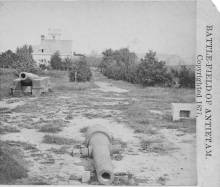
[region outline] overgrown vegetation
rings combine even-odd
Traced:
[[[156,52],[152,51],[147,52],[144,58],[138,61],[136,54],[134,52],[130,52],[128,48],[122,48],[124,49],[116,50],[108,49],[102,53],[103,57],[101,62],[99,68],[102,73],[109,78],[117,80],[124,80],[132,83],[136,83],[140,84],[144,86],[151,86],[174,87],[180,87],[195,88],[195,81],[194,70],[183,66],[178,70],[167,67],[165,62],[157,60]]]
[[[60,56],[59,51],[56,51],[51,57],[50,61],[50,65],[52,69],[58,70],[61,69],[62,60]]]
[[[39,69],[36,64],[36,63],[33,58],[32,55],[33,50],[31,45],[25,45],[17,48],[15,52],[8,50],[0,54],[0,98],[6,96],[10,95],[10,88],[12,87],[13,81],[14,79],[18,77],[19,73],[23,71],[35,73],[39,71]]]
[[[169,78],[167,71],[167,69],[164,61],[159,61],[156,57],[156,52],[150,51],[149,51],[141,61],[140,65],[139,63],[138,65],[136,73],[138,78],[138,83],[140,83],[145,86],[156,86],[154,85],[164,86],[168,85],[170,81]]]
[[[141,133],[146,134],[150,136],[158,134],[161,129],[176,129],[180,134],[183,133],[183,134],[187,133],[191,134],[196,132],[196,119],[191,119],[176,121],[172,121],[171,107],[170,103],[176,103],[195,102],[194,91],[193,89],[179,88],[180,89],[171,88],[151,87],[141,88],[133,85],[132,97],[139,99],[132,104],[128,106],[125,112],[127,119],[126,123],[133,129],[135,133]],[[152,113],[153,110],[157,113]]]
[[[7,144],[0,141],[0,183],[3,184],[12,184],[14,180],[19,179],[25,177],[27,177],[27,171],[24,167],[24,165],[21,157],[18,151],[14,149],[9,147]]]
[[[109,49],[103,52],[103,58],[99,66],[100,70],[103,74],[109,78],[111,78],[117,80],[124,80],[130,82],[136,83],[137,81],[135,76],[136,74],[135,72],[136,68],[135,64],[137,61],[137,57],[135,53],[129,51],[127,48],[123,48],[123,49],[113,51],[112,49]]]
[[[92,75],[87,59],[84,55],[80,55],[80,57],[76,60],[75,58],[75,60],[68,58],[66,58],[62,60],[58,51],[51,56],[50,65],[52,69],[57,70],[62,70],[69,71],[69,81],[72,82],[83,82],[88,81],[91,79]],[[47,67],[43,67],[44,70]]]
[[[95,86],[94,82],[90,81],[84,82],[70,82],[69,79],[69,73],[68,71],[50,70],[48,71],[43,71],[39,74],[42,76],[50,76],[50,78],[53,90],[58,91],[66,90],[67,91],[80,91],[89,89],[95,87]]]
[[[38,69],[36,63],[33,58],[32,54],[33,50],[31,45],[25,45],[21,47],[19,47],[17,48],[15,53],[10,50],[8,50],[0,54],[0,67],[3,68],[11,68],[16,70],[17,74],[18,74],[23,71],[32,72],[37,72]]]
[[[195,88],[195,71],[192,69],[186,66],[180,66],[182,67],[178,70],[172,69],[170,73],[170,76],[171,74],[173,79],[177,78],[178,79],[179,87],[191,88]]]
[[[72,64],[69,74],[69,80],[72,82],[82,82],[89,81],[91,79],[92,75],[90,68],[90,67],[87,62],[85,58],[81,57],[83,58],[80,58],[79,60]]]
[[[0,100],[3,97],[8,96],[10,93],[10,88],[11,88],[13,84],[13,81],[16,77],[17,79],[16,72],[14,69],[0,69]]]

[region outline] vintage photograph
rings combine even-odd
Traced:
[[[0,184],[27,185],[108,185],[117,186],[122,185],[135,186],[140,185],[149,186],[158,185],[193,186],[197,185],[196,107],[195,94],[196,32],[196,0],[188,0],[168,1],[28,1],[0,1]]]

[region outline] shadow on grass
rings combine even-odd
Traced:
[[[196,133],[196,119],[183,119],[179,121],[172,121],[170,120],[162,125],[162,127],[169,129],[173,129],[184,132],[185,133]]]
[[[55,148],[48,149],[48,151],[51,151],[55,153],[56,154],[68,154],[68,152],[69,154],[68,149],[70,147],[64,146],[61,147],[57,149]]]
[[[21,131],[18,129],[18,128],[10,126],[0,126],[0,134],[10,133],[19,132]]]
[[[0,184],[8,184],[13,183],[14,180],[19,179],[25,177],[27,177],[27,171],[25,167],[24,166],[24,162],[22,158],[22,157],[18,151],[18,150],[11,148],[7,144],[7,143],[0,142]]]
[[[56,133],[62,131],[62,127],[59,126],[61,125],[55,124],[47,124],[45,125],[41,127],[40,127],[39,131],[42,132],[52,133]]]
[[[55,90],[62,90],[73,91],[71,90],[76,91],[81,91],[86,90],[92,88],[96,87],[94,86],[96,85],[91,82],[84,82],[82,83],[78,82],[80,83],[76,82],[78,83],[72,82],[64,82],[61,84],[56,84],[58,85],[54,86]]]
[[[158,138],[156,139],[150,139],[144,140],[146,139],[141,140],[140,149],[140,151],[145,152],[150,152],[162,154],[168,154],[168,153],[173,151],[178,150],[178,148],[174,146],[175,145],[170,142],[167,142],[167,140],[163,140],[163,139]]]
[[[171,111],[171,105],[169,109],[168,110],[166,104],[160,103],[160,106],[156,106],[160,108],[158,114],[152,114],[150,111],[155,109],[155,105],[148,105],[146,101],[145,103],[144,101],[142,102],[137,102],[128,107],[126,114],[127,115],[129,120],[127,120],[129,124],[129,126],[133,128],[135,133],[153,134],[157,134],[159,128],[174,129],[180,131],[184,133],[196,133],[196,119],[183,119],[179,121],[174,121],[172,120]]]
[[[62,137],[53,135],[45,135],[43,138],[43,143],[50,144],[66,145],[70,145],[74,144],[79,143],[79,141],[75,141],[77,140]]]

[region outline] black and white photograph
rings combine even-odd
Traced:
[[[199,111],[196,107],[196,95],[200,97],[199,86],[195,81],[196,64],[197,22],[197,0],[163,1],[100,1],[0,1],[0,185],[99,185],[122,186],[196,186],[198,182],[197,159],[197,130],[196,117]],[[213,26],[207,26],[207,32],[211,32]]]

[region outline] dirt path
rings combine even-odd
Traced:
[[[195,135],[182,134],[178,131],[171,129],[164,129],[158,130],[157,134],[152,135],[140,133],[135,133],[133,129],[126,124],[125,120],[126,116],[123,114],[123,110],[134,102],[136,98],[128,96],[129,90],[120,88],[104,79],[95,80],[96,87],[84,90],[75,91],[65,90],[36,98],[27,97],[16,99],[13,98],[1,101],[0,105],[4,103],[3,115],[1,117],[1,125],[10,127],[7,133],[1,135],[1,141],[8,141],[10,145],[22,150],[29,170],[28,178],[17,181],[18,184],[81,184],[79,179],[82,173],[87,169],[83,159],[78,155],[70,155],[73,149],[77,149],[77,146],[83,143],[84,139],[84,131],[88,126],[96,124],[104,124],[110,131],[115,139],[125,146],[121,154],[119,159],[113,159],[114,173],[130,173],[135,180],[133,184],[146,185],[162,184],[171,185],[191,185],[195,184]],[[144,151],[141,146],[143,140],[162,138],[172,145],[173,149],[167,154],[159,154],[154,152]],[[41,132],[42,127],[48,125],[55,126],[61,128],[56,132]]]

